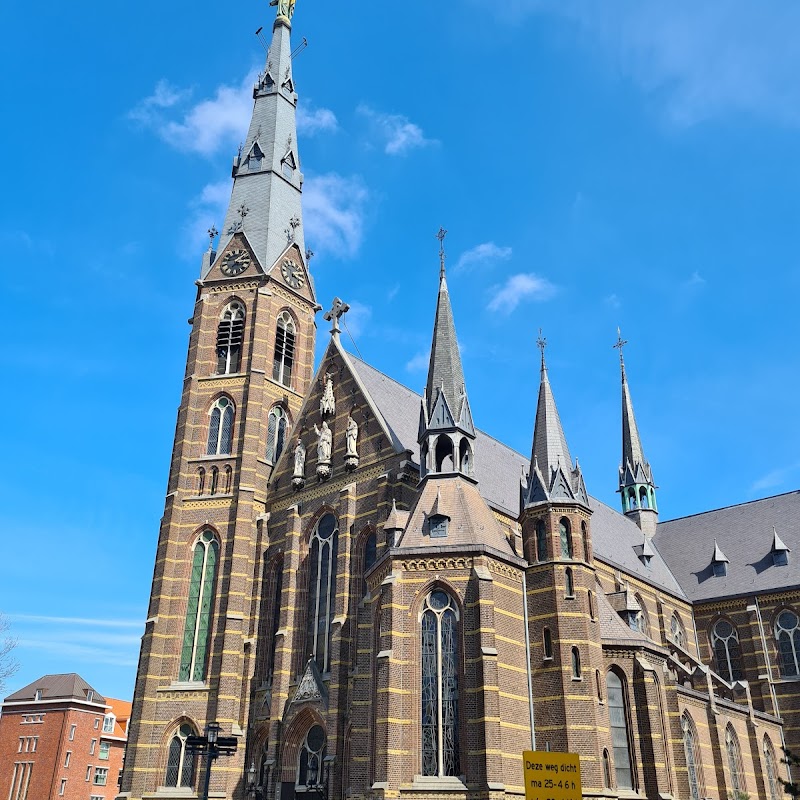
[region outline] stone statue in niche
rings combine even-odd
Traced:
[[[347,421],[346,436],[346,446],[345,465],[348,470],[353,470],[359,465],[359,458],[357,450],[357,442],[359,429],[357,424],[350,414]]]
[[[323,418],[329,415],[335,415],[335,401],[333,387],[332,373],[325,373],[325,385],[320,404],[320,411]]]
[[[331,471],[330,465],[331,461],[332,445],[332,433],[326,421],[323,420],[321,429],[315,423],[314,428],[315,433],[318,437],[317,452],[317,476],[321,479],[326,479],[330,477]]]
[[[292,481],[292,485],[295,490],[301,489],[305,484],[305,470],[306,448],[300,436],[298,436],[297,443],[294,452],[294,468]]]

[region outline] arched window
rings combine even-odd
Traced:
[[[462,438],[459,447],[460,471],[467,475],[472,475],[472,452],[467,438]]]
[[[255,143],[247,159],[247,167],[249,171],[257,171],[261,169],[262,160],[264,155],[257,142]]]
[[[169,745],[165,781],[165,787],[193,787],[195,775],[195,761],[193,756],[186,751],[186,739],[195,734],[190,724],[184,724],[174,733]]]
[[[614,671],[609,671],[606,679],[607,689],[607,700],[612,738],[616,783],[619,789],[634,789],[630,752],[630,743],[628,721],[628,707],[626,687],[621,677]]]
[[[543,561],[547,560],[547,539],[546,526],[544,520],[540,519],[536,521],[536,556],[538,561]]]
[[[570,523],[566,518],[562,518],[559,522],[559,528],[561,552],[562,558],[572,558],[573,554],[572,549],[571,532]]]
[[[635,594],[635,598],[640,607],[640,611],[633,617],[634,628],[644,635],[650,638],[650,630],[649,617],[647,613],[645,604],[642,598],[639,594]]]
[[[729,682],[743,679],[743,675],[741,663],[741,652],[738,634],[735,628],[728,620],[723,618],[718,620],[712,630],[711,636],[712,648],[714,652],[716,665],[719,675]]]
[[[543,630],[543,658],[550,661],[553,657],[552,636],[549,627],[545,627]]]
[[[232,469],[230,465],[226,465],[224,469],[225,481],[224,490],[226,494],[231,493],[232,485]]]
[[[603,696],[601,674],[599,670],[595,670],[596,688],[597,700],[602,703],[604,699]]]
[[[270,463],[276,463],[282,452],[284,447],[287,425],[287,417],[283,408],[279,406],[275,406],[269,411],[268,422],[267,439],[266,460]]]
[[[219,477],[219,470],[215,465],[211,470],[211,478],[209,494],[213,496],[217,494],[218,489]]]
[[[604,749],[602,757],[603,759],[603,766],[604,788],[612,788],[612,776],[610,758],[608,749]]]
[[[682,648],[686,648],[686,636],[684,626],[676,612],[673,612],[670,623],[670,638],[675,644]]]
[[[594,621],[596,617],[594,593],[590,589],[587,593],[588,607],[591,620]]]
[[[581,663],[579,651],[577,647],[572,647],[571,653],[572,675],[572,679],[581,679],[582,675],[581,670]]]
[[[338,526],[336,518],[331,513],[326,513],[319,519],[310,537],[308,562],[309,568],[307,652],[312,654],[321,673],[327,672],[330,667],[330,654],[331,632],[336,591],[336,575],[338,539]]]
[[[227,455],[231,453],[234,416],[234,407],[229,398],[223,396],[218,399],[211,408],[210,413],[209,432],[207,450],[207,455]]]
[[[639,492],[640,504],[640,508],[645,509],[649,509],[649,499],[646,487],[641,487]]]
[[[325,755],[326,737],[324,729],[316,723],[309,730],[304,740],[299,752],[296,785],[296,789],[307,791],[310,787],[318,788],[324,785],[324,771],[323,766]]]
[[[197,495],[200,496],[204,494],[205,487],[206,471],[202,467],[198,469],[197,476]]]
[[[215,578],[219,546],[212,532],[207,529],[195,543],[193,557],[179,675],[180,681],[201,681],[205,679],[207,653],[211,622]]]
[[[362,597],[367,594],[366,574],[376,561],[377,543],[377,536],[375,531],[371,531],[366,538],[364,544],[362,564]]]
[[[765,735],[763,741],[763,750],[769,793],[769,800],[780,800],[782,793],[778,777],[778,769],[775,751],[767,735]]]
[[[570,598],[574,596],[574,583],[573,572],[571,568],[567,567],[565,570],[565,595]]]
[[[425,600],[421,616],[422,694],[421,742],[422,774],[426,776],[458,776],[460,772],[458,721],[458,615],[455,603],[447,593],[439,589],[434,589]]]
[[[283,583],[283,562],[282,558],[277,561],[273,567],[271,578],[271,591],[272,597],[270,638],[269,643],[269,649],[267,652],[267,661],[264,678],[271,684],[274,663],[276,644],[276,636],[280,627],[281,611],[281,603]]]
[[[453,441],[447,434],[442,434],[436,439],[435,452],[435,472],[452,472],[454,468],[453,464],[454,460]]]
[[[277,319],[276,335],[273,364],[273,379],[285,386],[290,386],[295,355],[295,343],[296,337],[294,321],[287,312],[282,312]]]
[[[681,723],[689,786],[691,800],[700,800],[704,792],[702,774],[702,765],[696,729],[694,723],[687,711],[681,716]]]
[[[635,489],[632,486],[628,491],[628,504],[629,510],[633,510],[637,508],[637,502]]]
[[[245,317],[245,309],[241,303],[235,301],[228,304],[221,315],[217,335],[217,374],[223,374],[237,373],[240,369]]]
[[[785,677],[792,677],[800,675],[800,621],[795,613],[789,610],[784,610],[778,615],[775,625],[775,638],[778,646],[781,675]]]
[[[591,550],[587,521],[581,521],[581,532],[584,554],[584,558],[587,562],[591,560]]]
[[[746,787],[742,763],[740,746],[735,732],[729,722],[726,728],[725,739],[726,750],[731,783],[734,793],[746,792]]]

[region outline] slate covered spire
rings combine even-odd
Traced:
[[[468,476],[472,476],[475,432],[467,394],[445,272],[444,229],[440,229],[438,236],[440,243],[440,263],[439,286],[426,389],[422,399],[418,440],[421,447],[423,476],[428,473],[457,472]]]
[[[201,279],[205,276],[235,234],[242,231],[263,271],[269,271],[290,243],[297,244],[301,253],[305,253],[301,203],[302,176],[297,146],[296,117],[297,96],[292,75],[290,14],[294,9],[291,3],[291,12],[285,13],[281,4],[273,26],[272,37],[264,69],[259,75],[253,89],[254,107],[247,136],[233,162],[233,188],[217,248],[204,255]]]
[[[654,534],[657,517],[656,490],[650,465],[645,458],[635,417],[629,389],[622,350],[626,343],[618,332],[618,341],[614,346],[619,349],[622,389],[622,462],[619,472],[619,490],[622,500],[623,512],[634,518],[645,533],[650,535]]]
[[[527,484],[523,492],[524,507],[546,502],[568,501],[580,503],[588,507],[588,496],[580,467],[577,462],[573,464],[551,387],[544,353],[546,342],[540,333],[538,344],[542,352],[540,382],[531,458],[531,466]]]

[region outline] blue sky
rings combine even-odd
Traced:
[[[545,330],[551,379],[573,456],[579,457],[590,493],[614,506],[620,439],[619,371],[614,344],[618,324],[628,341],[626,364],[644,445],[659,485],[661,516],[668,518],[790,490],[800,485],[800,430],[795,422],[800,366],[798,353],[800,53],[796,46],[800,7],[776,0],[769,13],[743,0],[671,3],[575,0],[359,4],[298,0],[293,37],[310,45],[295,61],[305,193],[305,229],[321,303],[339,294],[354,306],[347,322],[365,359],[415,389],[423,387],[438,277],[436,230],[446,226],[451,294],[476,424],[524,452],[530,445],[538,380],[536,330]],[[220,225],[230,186],[230,161],[249,121],[251,80],[265,58],[253,32],[273,17],[266,2],[25,3],[7,0],[2,16],[8,36],[0,53],[2,89],[0,241],[5,257],[5,346],[0,357],[8,376],[5,551],[0,567],[0,609],[12,619],[21,669],[7,687],[11,691],[47,672],[77,671],[107,696],[130,697],[148,594],[200,259],[210,223]]]

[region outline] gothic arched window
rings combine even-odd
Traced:
[[[319,724],[315,724],[309,730],[304,740],[299,752],[296,784],[296,788],[306,790],[310,787],[320,788],[324,783],[324,763],[326,744],[326,735],[324,729]]]
[[[426,597],[421,615],[422,685],[422,774],[426,776],[458,776],[460,772],[458,721],[458,615],[455,603],[447,593],[436,588]]]
[[[670,638],[675,644],[682,648],[686,648],[686,636],[684,626],[676,612],[673,612],[670,623]]]
[[[270,463],[275,464],[282,453],[284,446],[287,427],[287,417],[283,408],[279,406],[275,406],[270,410],[268,418],[266,460]]]
[[[590,541],[588,527],[586,521],[581,521],[581,531],[584,554],[584,558],[587,562],[590,561],[591,553]]]
[[[218,327],[216,348],[217,356],[217,374],[223,374],[236,373],[240,370],[243,339],[245,315],[245,309],[241,303],[235,301],[228,304],[222,313]]]
[[[581,666],[580,653],[578,647],[572,647],[571,655],[572,673],[572,678],[577,680],[582,678]]]
[[[775,638],[778,645],[781,675],[785,677],[794,677],[800,675],[800,621],[795,613],[789,610],[784,610],[778,615],[775,625]]]
[[[218,399],[211,408],[210,413],[207,455],[230,455],[232,446],[232,437],[234,418],[234,408],[230,399],[224,396]]]
[[[331,513],[327,513],[319,519],[311,535],[309,545],[309,570],[307,646],[306,651],[314,657],[320,672],[327,672],[330,667],[330,654],[331,632],[336,591],[336,574],[338,539],[338,526],[336,518]]]
[[[540,519],[536,521],[536,556],[538,561],[543,561],[547,560],[547,537],[546,528],[544,520]]]
[[[649,638],[650,638],[650,630],[649,619],[644,602],[640,595],[636,594],[635,598],[640,607],[640,611],[633,617],[633,627],[641,633]]]
[[[186,739],[195,733],[190,724],[183,724],[174,734],[170,741],[168,752],[167,764],[165,778],[165,787],[193,787],[195,774],[195,761],[192,755],[186,752]]]
[[[628,720],[629,715],[627,693],[625,683],[618,673],[612,670],[608,672],[606,680],[607,688],[607,700],[612,738],[616,783],[618,788],[627,789],[634,789],[630,752],[630,742]]]
[[[377,536],[375,531],[371,531],[367,536],[364,543],[362,562],[362,597],[367,594],[366,574],[376,561],[377,549]]]
[[[218,467],[214,466],[211,470],[211,477],[209,494],[213,496],[217,494],[218,489],[219,485],[219,471]]]
[[[735,628],[728,620],[723,618],[717,621],[712,630],[711,635],[712,648],[714,653],[718,674],[729,682],[741,680],[743,676],[741,661],[741,652],[738,634]]]
[[[545,660],[549,660],[553,658],[552,635],[549,627],[545,627],[543,630],[543,657]]]
[[[266,663],[263,678],[271,684],[275,654],[277,633],[280,627],[281,613],[281,603],[283,583],[283,559],[279,558],[273,565],[270,578],[271,607],[269,637],[269,648],[266,654]]]
[[[565,570],[565,596],[569,598],[574,597],[574,580],[572,568],[568,567]]]
[[[205,489],[206,471],[202,467],[198,469],[197,476],[197,495],[201,497],[204,493]]]
[[[684,712],[681,718],[681,723],[685,756],[687,765],[687,769],[691,800],[701,800],[703,793],[702,763],[700,754],[697,734],[695,726],[688,712]]]
[[[179,675],[180,681],[201,681],[205,678],[208,643],[210,631],[215,579],[219,545],[211,531],[205,530],[195,544],[193,557]]]
[[[608,749],[603,749],[603,768],[604,788],[612,788],[612,778],[610,758]]]
[[[273,365],[273,379],[285,386],[290,386],[295,355],[295,347],[296,335],[294,321],[287,311],[279,315],[277,321]]]
[[[726,729],[725,738],[725,742],[730,778],[734,793],[746,792],[746,788],[742,763],[740,746],[735,732],[729,722]]]
[[[572,547],[571,532],[570,523],[566,518],[562,518],[559,522],[559,528],[561,552],[562,558],[572,558],[573,554]]]
[[[775,751],[767,735],[765,735],[763,741],[763,751],[767,777],[767,781],[769,792],[769,800],[780,800],[782,793],[778,776],[778,769]]]

